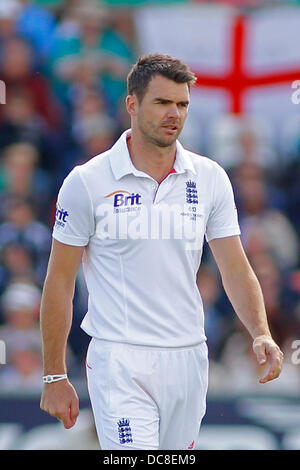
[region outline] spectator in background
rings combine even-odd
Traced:
[[[300,332],[299,319],[297,313],[297,297],[293,295],[289,280],[278,266],[275,259],[269,253],[268,248],[261,245],[259,250],[254,253],[250,251],[249,259],[260,283],[269,320],[270,329],[274,338],[284,353],[285,357],[280,380],[264,389],[260,387],[256,379],[263,375],[263,368],[258,366],[252,349],[252,345],[243,326],[239,323],[233,315],[230,334],[227,335],[218,364],[214,362],[211,369],[211,391],[234,391],[238,393],[284,393],[293,394],[298,393],[300,385],[300,377],[297,369],[291,361],[291,355],[293,351],[291,346],[294,340],[299,338]]]
[[[38,149],[40,157],[39,162],[40,168],[49,170],[53,173],[56,172],[60,165],[61,157],[55,146],[55,142],[57,138],[54,131],[50,130],[42,117],[36,112],[31,94],[25,89],[16,89],[9,99],[3,107],[0,122],[0,151],[12,144],[23,142],[31,143]]]
[[[0,70],[1,78],[5,83],[6,87],[6,101],[9,102],[11,97],[17,92],[24,89],[31,98],[35,113],[41,117],[50,128],[54,128],[61,123],[62,113],[59,104],[54,96],[47,80],[37,69],[35,65],[35,57],[33,49],[28,41],[20,36],[14,36],[5,40],[2,45],[1,64]]]
[[[284,163],[280,177],[280,183],[284,188],[287,194],[287,215],[297,231],[298,237],[300,237],[300,187],[299,183],[300,179],[300,114],[292,116],[286,122],[283,130],[282,147],[281,149],[282,153],[282,159]]]
[[[39,167],[40,161],[40,155],[37,148],[29,143],[22,142],[11,145],[5,148],[0,158],[0,171],[2,186],[0,191],[2,203],[1,206],[1,213],[5,208],[6,203],[12,198],[31,199],[34,204],[37,211],[36,217],[47,222],[49,206],[53,198],[53,184],[49,174]],[[0,219],[5,217],[2,212]]]
[[[110,27],[108,13],[98,1],[86,0],[75,2],[68,13],[73,20],[69,23],[68,34],[63,28],[59,28],[52,44],[52,70],[53,76],[60,84],[64,101],[72,106],[73,100],[85,88],[95,87],[104,92],[106,101],[112,114],[116,113],[119,101],[126,92],[126,76],[133,60],[134,54],[126,38]]]
[[[16,279],[20,280],[25,279],[31,279],[34,283],[42,285],[41,279],[39,279],[35,272],[34,257],[31,246],[27,246],[24,242],[21,243],[16,241],[7,243],[1,247],[0,252],[0,295],[1,295],[9,283]],[[0,322],[1,324],[1,317]]]
[[[117,128],[113,119],[108,115],[105,102],[101,94],[93,90],[86,90],[77,100],[75,104],[72,125],[72,131],[74,139],[80,147],[81,151],[81,163],[92,157],[108,149],[113,143],[116,133]]]
[[[8,362],[5,368],[2,369],[0,375],[0,390],[5,391],[15,392],[36,391],[41,389],[41,341],[38,321],[39,315],[39,308],[41,297],[41,293],[40,289],[30,282],[20,281],[10,283],[1,297],[1,305],[5,322],[0,328],[0,338],[5,342]]]
[[[246,251],[251,260],[254,254],[267,251],[272,255],[281,269],[287,270],[295,268],[298,264],[299,248],[299,243],[296,232],[283,210],[279,209],[281,203],[284,208],[284,203],[280,198],[280,193],[274,193],[261,172],[257,171],[257,167],[244,163],[237,168],[234,174],[234,187],[237,195],[236,199],[239,211],[242,234],[242,240]]]
[[[251,261],[256,274],[259,280],[261,285],[270,324],[271,331],[283,350],[290,346],[291,340],[299,337],[300,333],[300,326],[295,314],[296,303],[297,299],[294,297],[292,302],[289,298],[292,294],[289,280],[280,269],[273,258],[267,253],[260,253],[251,257]]]
[[[0,389],[2,393],[21,393],[22,395],[29,393],[40,392],[42,387],[41,382],[42,367],[41,360],[41,347],[31,343],[31,342],[27,337],[22,337],[22,341],[12,345],[7,357],[8,364],[0,373]]]
[[[7,286],[1,297],[1,308],[4,321],[0,329],[0,336],[7,346],[8,352],[15,344],[22,343],[22,337],[30,338],[31,344],[40,345],[40,334],[38,321],[39,319],[39,309],[41,298],[41,289],[34,284],[30,279],[21,280],[15,279]]]
[[[0,2],[0,54],[1,56],[2,47],[3,43],[6,39],[11,37],[16,34],[16,20],[21,10],[21,4],[16,0],[8,0]]]
[[[47,58],[48,47],[49,47],[56,23],[55,17],[50,10],[30,0],[3,0],[0,5],[0,42],[17,34],[28,39],[34,49],[38,62],[42,65]]]
[[[6,209],[6,216],[5,220],[0,226],[0,246],[2,250],[9,244],[15,243],[19,243],[30,249],[34,260],[34,270],[38,280],[43,283],[46,272],[51,243],[51,232],[49,227],[36,219],[34,208],[31,202],[25,199],[15,198],[9,200]]]
[[[5,342],[7,355],[7,363],[5,367],[0,370],[0,390],[8,392],[32,392],[41,391],[42,384],[41,379],[42,375],[41,352],[41,337],[39,323],[39,309],[41,298],[41,288],[36,285],[30,278],[15,278],[7,286],[0,299],[0,305],[2,316],[2,325],[0,322],[0,339]],[[67,352],[67,360],[69,364],[72,363],[72,367],[76,367],[76,357],[68,345]]]
[[[200,291],[205,313],[205,327],[209,351],[210,355],[210,359],[218,360],[224,339],[230,328],[227,319],[226,322],[224,316],[218,307],[218,301],[220,296],[221,288],[220,278],[215,269],[210,265],[206,264],[202,264],[197,275],[197,284]]]
[[[239,194],[243,192],[243,187],[248,184],[248,182],[257,181],[261,182],[265,188],[265,197],[267,206],[273,208],[278,209],[285,212],[287,205],[287,196],[280,186],[278,186],[276,179],[269,170],[263,169],[256,161],[249,159],[245,159],[240,162],[230,173],[233,180],[235,189],[237,202],[239,202]],[[240,210],[243,216],[243,207],[241,202]]]
[[[236,394],[240,396],[242,394],[260,394],[270,395],[274,394],[295,396],[299,394],[300,380],[300,376],[297,367],[291,363],[290,357],[292,352],[290,343],[284,351],[286,355],[283,365],[281,379],[272,383],[266,384],[266,387],[262,387],[258,380],[264,373],[264,368],[258,365],[255,359],[251,344],[241,324],[236,325],[236,329],[229,337],[224,347],[220,363],[216,365],[211,372],[212,378],[210,388],[211,392]]]
[[[52,12],[36,2],[31,0],[18,0],[22,8],[16,20],[16,28],[18,33],[29,40],[32,45],[39,60],[42,65],[44,61],[47,60],[49,44],[50,44],[56,24],[56,20]]]
[[[35,142],[38,147],[42,138],[42,134],[44,130],[43,122],[40,116],[36,114],[32,97],[27,90],[22,89],[20,90],[16,89],[15,93],[11,94],[10,98],[6,103],[2,110],[0,125],[0,149],[10,144],[21,141]]]
[[[209,146],[208,153],[222,166],[227,170],[234,168],[242,162],[250,160],[255,162],[263,168],[275,168],[277,164],[277,155],[274,147],[274,138],[271,127],[267,121],[254,116],[225,114],[220,114],[211,125],[209,140]]]

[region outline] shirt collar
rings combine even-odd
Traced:
[[[127,144],[127,139],[130,134],[131,130],[129,129],[123,132],[123,133],[110,150],[109,156],[110,160],[111,168],[117,181],[127,174],[133,174],[136,176],[144,176],[144,173],[136,169],[132,162],[129,152]],[[174,168],[176,171],[176,173],[183,173],[187,171],[191,171],[192,173],[196,174],[194,166],[190,157],[188,153],[180,143],[178,140],[176,143],[176,156],[174,164]]]
[[[175,169],[177,173],[183,173],[187,171],[191,171],[194,175],[196,172],[191,158],[188,151],[183,147],[181,143],[177,140],[176,145],[176,156],[174,164],[174,169]]]

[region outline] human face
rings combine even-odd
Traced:
[[[187,83],[177,83],[160,75],[156,75],[152,79],[149,84],[146,92],[141,102],[136,101],[136,108],[135,121],[136,127],[144,139],[159,147],[168,147],[174,145],[184,125],[187,114],[189,102],[189,91]]]

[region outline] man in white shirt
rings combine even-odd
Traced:
[[[188,112],[190,89],[195,80],[193,73],[181,61],[165,55],[154,54],[140,58],[128,76],[127,110],[131,118],[131,126],[108,151],[73,169],[64,182],[58,196],[56,220],[53,232],[53,243],[41,306],[45,384],[40,408],[62,420],[66,429],[74,426],[79,410],[78,397],[67,376],[65,351],[72,318],[72,302],[77,271],[82,260],[89,296],[88,310],[81,327],[92,337],[86,363],[89,392],[100,442],[102,449],[190,449],[194,447],[205,410],[208,375],[208,358],[205,335],[203,306],[195,277],[200,266],[204,236],[208,242],[220,271],[225,290],[237,314],[253,338],[253,348],[260,363],[268,364],[268,373],[259,380],[263,383],[280,376],[282,353],[273,340],[269,329],[261,289],[240,243],[240,232],[232,188],[225,172],[216,162],[183,149],[178,139]]]

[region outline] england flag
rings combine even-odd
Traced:
[[[192,92],[189,115],[183,137],[196,152],[204,149],[213,154],[220,163],[227,167],[234,165],[240,154],[237,138],[245,128],[252,133],[260,144],[258,158],[262,165],[273,165],[279,149],[291,151],[300,135],[300,8],[295,6],[283,6],[253,9],[246,12],[230,6],[222,5],[186,5],[150,7],[137,10],[135,18],[141,54],[152,52],[159,52],[172,55],[186,62],[197,76],[197,83]]]

